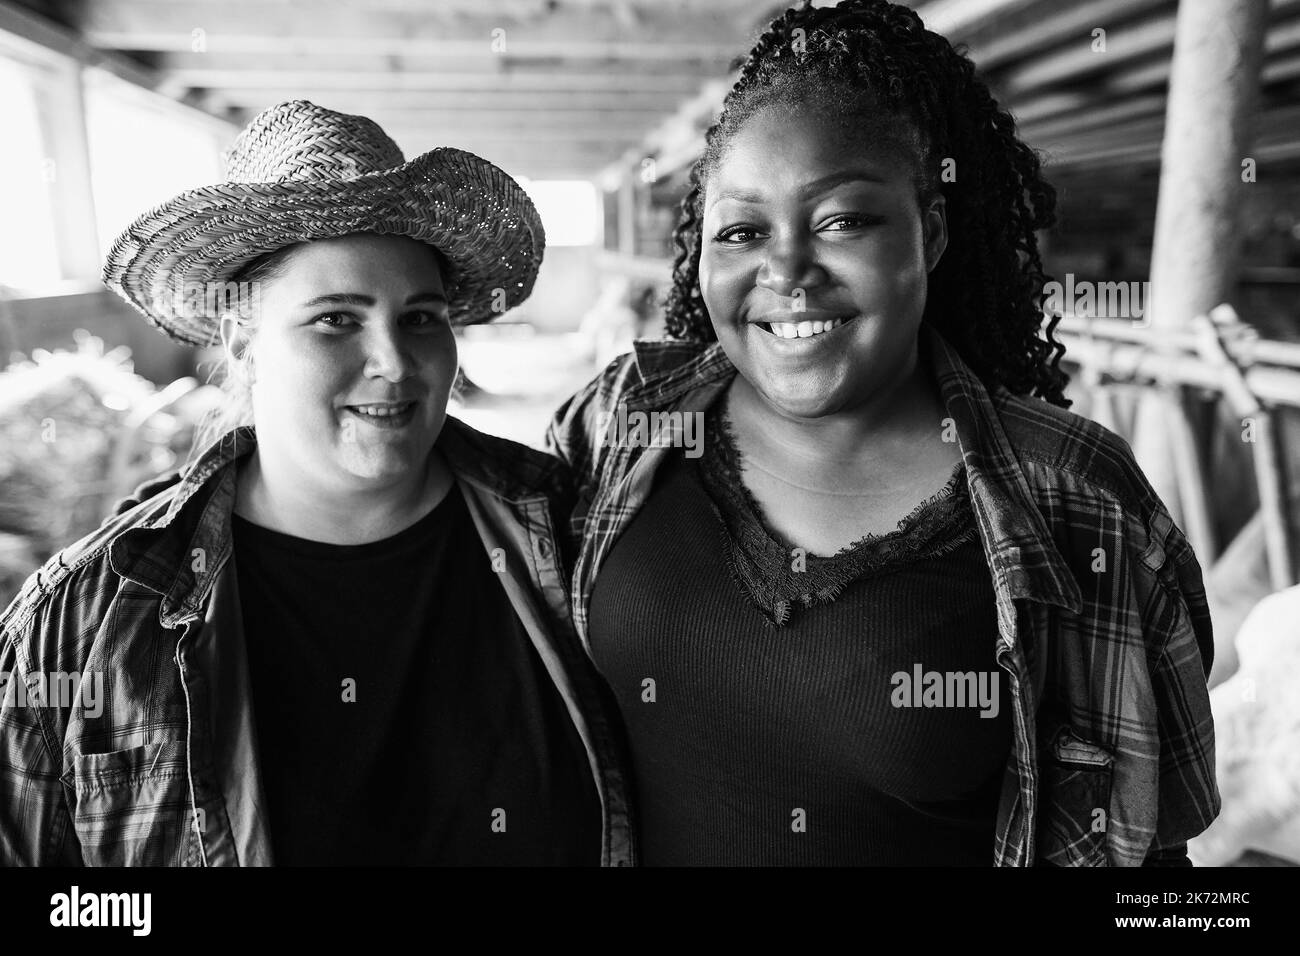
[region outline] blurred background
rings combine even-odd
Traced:
[[[468,149],[498,164],[524,184],[540,208],[549,241],[535,293],[521,308],[460,336],[464,383],[455,413],[479,428],[538,446],[553,409],[638,337],[662,336],[661,304],[670,278],[671,235],[688,174],[731,81],[734,62],[784,3],[739,0],[0,0],[0,508],[0,606],[54,550],[94,528],[110,505],[143,479],[185,461],[195,424],[212,402],[208,355],[170,343],[97,281],[110,240],[140,212],[184,189],[222,180],[221,152],[258,110],[293,97],[374,118],[411,156],[440,144]],[[1122,434],[1197,550],[1216,617],[1214,691],[1225,814],[1195,850],[1199,862],[1300,863],[1300,592],[1296,570],[1300,453],[1300,0],[912,0],[929,27],[964,45],[1045,165],[1060,197],[1060,226],[1041,238],[1048,272],[1064,283],[1058,303],[1074,408]]]

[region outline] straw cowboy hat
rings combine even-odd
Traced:
[[[225,282],[251,259],[289,244],[362,232],[408,236],[436,247],[450,264],[447,287],[453,324],[482,322],[522,302],[531,293],[544,251],[544,230],[534,205],[518,183],[494,165],[470,153],[447,147],[433,149],[406,163],[398,146],[370,119],[333,112],[301,99],[276,105],[260,113],[238,137],[226,157],[227,182],[190,190],[144,213],[117,238],[107,255],[103,282],[173,338],[200,346],[217,341],[220,315],[200,305],[211,300],[200,291]]]

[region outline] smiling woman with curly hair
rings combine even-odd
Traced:
[[[831,8],[787,10],[757,41],[711,130],[683,203],[666,325],[673,342],[640,342],[558,410],[548,440],[582,482],[573,530],[582,536],[572,587],[578,633],[622,705],[639,797],[641,859],[650,864],[1186,865],[1185,844],[1218,813],[1206,678],[1213,648],[1199,564],[1120,438],[1067,410],[1061,352],[1039,305],[1045,279],[1034,233],[1053,224],[1055,196],[1035,157],[968,60],[906,8],[877,0],[850,0]],[[687,422],[704,425],[704,448],[685,443]],[[639,411],[650,429],[623,427]]]

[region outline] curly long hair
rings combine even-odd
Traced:
[[[1056,190],[1042,178],[1039,157],[1017,137],[1014,119],[997,104],[969,58],[924,25],[913,10],[881,0],[846,0],[831,8],[794,7],[772,21],[743,62],[717,122],[707,131],[705,151],[692,169],[673,240],[676,254],[665,319],[670,337],[704,342],[717,340],[699,287],[703,192],[730,139],[753,113],[772,104],[813,105],[848,117],[886,114],[913,147],[919,202],[941,195],[945,198],[949,240],[945,252],[931,274],[923,318],[939,330],[987,386],[1000,384],[1016,395],[1033,395],[1066,409],[1072,403],[1062,395],[1069,378],[1058,366],[1065,347],[1053,337],[1059,315],[1050,316],[1042,339],[1042,289],[1050,277],[1044,274],[1035,231],[1055,224]]]

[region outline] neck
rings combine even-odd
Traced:
[[[240,470],[235,512],[247,520],[274,531],[324,543],[346,545],[364,544],[398,534],[428,514],[446,496],[454,480],[450,470],[436,450],[431,451],[426,468],[406,479],[385,487],[350,490],[322,489],[319,484],[306,481],[284,461],[264,454],[260,446]]]

